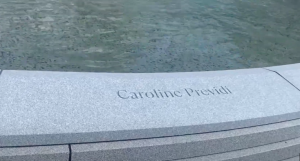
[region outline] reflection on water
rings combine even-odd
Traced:
[[[113,72],[174,72],[231,69],[268,66],[300,62],[300,14],[299,10],[300,0],[161,0],[35,0],[0,0],[0,67],[6,69],[47,70],[80,71]]]

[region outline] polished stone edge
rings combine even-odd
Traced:
[[[206,77],[213,76],[224,76],[222,75],[229,76],[227,75],[248,74],[267,73],[267,71],[262,68],[249,68],[247,69],[223,70],[217,71],[210,71],[188,72],[181,72],[159,73],[118,73],[96,72],[81,72],[59,71],[46,71],[24,70],[3,70],[3,72],[8,71],[12,73],[12,74],[25,75],[29,75],[33,76],[36,75],[43,74],[47,75],[55,73],[58,76],[64,77],[65,76],[80,76],[85,75],[83,76],[96,75],[101,75],[102,77],[117,78],[127,78],[131,79],[150,78],[181,78],[179,77],[188,78],[198,76],[202,76]]]
[[[0,74],[6,71],[14,72],[16,74],[30,74],[34,75],[35,73],[39,74],[43,73],[44,74],[49,74],[54,73],[59,74],[64,77],[66,73],[73,76],[78,75],[101,74],[101,76],[108,76],[112,78],[116,77],[117,78],[151,78],[155,77],[156,78],[177,78],[182,76],[185,77],[194,77],[195,75],[206,76],[217,76],[228,75],[247,74],[251,74],[259,72],[264,72],[268,73],[263,69],[268,69],[269,71],[290,70],[300,70],[300,63],[296,63],[298,64],[292,64],[279,66],[275,66],[260,68],[237,69],[229,70],[210,71],[190,72],[181,72],[159,73],[111,73],[103,72],[99,73],[93,72],[81,72],[59,71],[44,71],[22,70],[6,70],[0,69]]]
[[[155,136],[159,135],[160,137],[177,136],[183,135],[182,132],[183,131],[188,135],[194,134],[220,132],[230,130],[260,126],[268,125],[283,122],[300,118],[300,112],[293,113],[276,116],[272,116],[264,118],[258,118],[252,119],[233,122],[219,123],[215,124],[199,125],[185,127],[163,128],[164,129],[163,133],[160,128],[154,129],[144,129],[134,132],[134,137],[131,130],[125,131],[100,132],[88,133],[72,133],[36,135],[30,135],[30,138],[26,135],[2,136],[0,138],[0,147],[30,146],[43,145],[71,144],[79,143],[83,143],[104,142],[108,140],[111,141],[115,141],[134,140],[131,138],[139,139],[156,138]],[[147,134],[147,137],[144,135]],[[44,143],[47,142],[47,144]]]
[[[210,155],[201,157],[197,157],[185,159],[178,159],[178,161],[231,161],[280,161],[294,157],[298,156],[300,151],[300,138],[290,140],[276,143],[257,147],[246,149],[235,151],[224,153],[214,155]],[[78,160],[74,160],[72,161],[76,161]]]
[[[69,161],[69,157],[70,153],[69,149],[67,145],[62,145],[60,146],[49,146],[29,147],[7,148],[0,148],[0,161]]]
[[[232,161],[242,159],[246,161],[251,160],[272,161],[285,159],[297,156],[295,154],[300,152],[300,138],[293,138],[300,135],[300,119],[297,120],[271,125],[229,131],[195,135],[191,135],[176,137],[170,137],[155,139],[150,139],[131,141],[92,144],[72,145],[72,156],[70,156],[68,145],[58,146],[23,147],[17,148],[0,148],[0,161],[37,161],[41,160],[46,161],[67,161],[70,157],[72,161],[93,160],[120,160],[124,161],[147,160],[171,160],[185,158],[191,158],[182,160],[184,161],[219,160],[224,159]],[[206,156],[200,157],[202,152],[212,151],[215,155],[206,154]],[[220,154],[220,151],[214,151],[216,148],[226,150]],[[277,143],[278,138],[285,141]],[[241,149],[243,150],[232,151],[236,149]],[[102,151],[96,151],[100,149]]]
[[[145,160],[149,161],[164,160],[171,160],[183,158],[189,158],[197,156],[202,156],[232,151],[241,149],[245,149],[283,141],[300,137],[300,119],[276,124],[255,127],[228,131],[203,134],[181,136],[138,140],[113,142],[109,142],[88,144],[79,144],[71,145],[72,149],[72,157],[75,161],[84,160],[96,160],[97,158],[101,158],[105,160],[113,160],[136,161]]]
[[[300,63],[296,63],[298,64],[293,64],[285,65],[277,66],[265,67],[265,69],[268,69],[276,71],[287,70],[300,70]]]
[[[291,158],[283,160],[281,161],[300,161],[300,156],[298,154],[298,156]],[[299,153],[300,153],[300,152],[299,151]]]

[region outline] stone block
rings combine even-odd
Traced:
[[[267,145],[263,146],[235,151],[224,153],[213,155],[206,156],[202,157],[198,157],[178,160],[179,161],[281,161],[285,159],[291,158],[296,156],[299,155],[300,147],[300,138],[290,140],[281,142]]]
[[[4,70],[0,78],[0,101],[1,105],[0,116],[0,147],[11,146],[17,146],[79,143],[149,138],[212,132],[262,125],[300,118],[300,111],[299,104],[300,92],[275,73],[262,69],[246,69],[242,70],[180,73],[134,73],[130,74],[104,73],[47,72],[43,71],[14,71]]]
[[[69,149],[67,145],[63,146],[48,146],[28,147],[6,148],[0,148],[0,161],[69,161]]]
[[[166,160],[170,160],[195,157],[227,152],[261,146],[269,144],[292,139],[300,137],[300,120],[289,121],[280,123],[254,127],[241,129],[210,133],[170,137],[125,141],[107,142],[101,143],[81,144],[71,145],[72,149],[72,161],[91,160],[129,161],[138,161],[145,160],[149,161]]]

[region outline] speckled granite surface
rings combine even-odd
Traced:
[[[0,119],[0,146],[33,145],[90,142],[120,140],[171,136],[219,131],[267,124],[296,119],[300,116],[299,104],[300,92],[276,73],[263,69],[246,69],[242,70],[203,72],[166,73],[149,73],[125,74],[74,72],[16,71],[4,70],[0,78],[0,98],[1,102]]]
[[[279,65],[300,62],[300,15],[298,11],[300,4],[299,0],[267,0],[263,1],[255,0],[248,1],[238,0],[224,0],[220,1],[214,0],[154,0],[150,1],[146,0],[84,0],[0,0],[0,67],[4,69],[79,71],[114,72],[175,72],[230,69]]]

